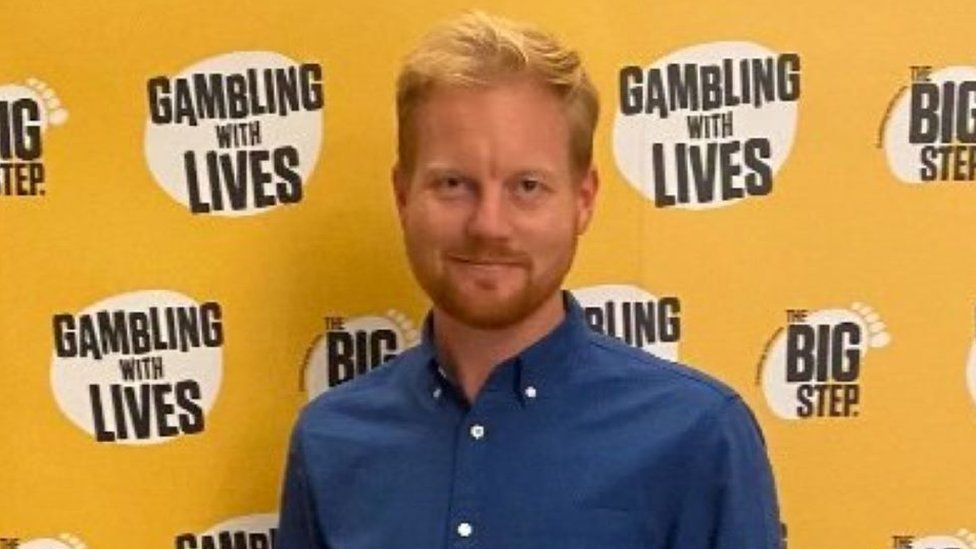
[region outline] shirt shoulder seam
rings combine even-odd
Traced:
[[[643,351],[622,344],[618,345],[611,341],[609,342],[603,339],[610,336],[603,336],[597,333],[592,333],[588,339],[591,344],[613,353],[624,356],[668,373],[679,376],[707,388],[722,398],[722,402],[715,408],[721,407],[726,402],[742,397],[733,388],[718,381],[704,376],[704,373],[697,375],[693,373],[684,371],[678,367],[689,368],[678,364],[670,360],[651,355]]]

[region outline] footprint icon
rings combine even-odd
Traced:
[[[35,78],[28,78],[25,83],[38,95],[38,103],[44,106],[45,118],[48,124],[55,126],[59,126],[65,123],[68,117],[68,111],[62,105],[60,100],[54,91],[46,83]]]
[[[58,126],[64,124],[68,118],[68,110],[63,106],[59,97],[47,84],[35,78],[28,78],[25,83],[5,84],[0,84],[0,100],[11,102],[27,99],[35,103],[39,109],[39,119],[31,122],[37,125],[42,133],[46,131],[49,126]],[[29,136],[25,135],[24,137],[28,145],[31,145]]]
[[[880,320],[879,315],[870,307],[859,302],[856,302],[851,305],[851,310],[860,315],[863,332],[868,334],[868,345],[872,348],[882,348],[889,344],[891,339],[886,330],[886,324]]]
[[[411,320],[403,313],[395,309],[391,309],[386,312],[385,316],[391,320],[396,325],[397,329],[403,338],[403,348],[411,347],[419,343],[419,333]]]
[[[89,547],[81,539],[71,534],[63,533],[54,538],[40,538],[26,541],[17,546],[21,549],[86,549]]]

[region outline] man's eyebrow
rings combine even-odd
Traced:
[[[432,163],[421,167],[420,171],[423,175],[428,176],[463,175],[463,170],[449,165]]]
[[[470,177],[468,173],[462,168],[447,164],[435,163],[431,163],[420,167],[419,171],[423,177],[442,177],[447,176]],[[536,177],[547,180],[551,180],[557,178],[557,173],[553,170],[543,167],[528,167],[515,170],[505,178],[531,177]]]
[[[543,179],[553,179],[556,175],[554,171],[544,168],[528,168],[517,170],[514,175],[518,177],[530,176],[539,177]]]

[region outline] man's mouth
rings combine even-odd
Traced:
[[[521,259],[513,258],[474,257],[451,255],[447,257],[453,261],[460,263],[476,266],[509,266],[513,267],[520,266],[524,263]]]

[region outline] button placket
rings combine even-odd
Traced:
[[[480,515],[483,496],[480,480],[485,477],[485,468],[493,466],[484,459],[486,446],[490,440],[492,426],[487,412],[494,405],[493,400],[498,394],[489,392],[481,395],[460,421],[456,433],[454,483],[451,497],[448,547],[459,548],[485,547],[492,542],[486,539]]]
[[[471,548],[477,538],[475,534],[479,526],[478,506],[480,490],[477,484],[479,462],[477,448],[473,446],[475,442],[468,431],[470,422],[463,417],[456,427],[454,468],[450,508],[448,519],[448,547],[457,548]]]

